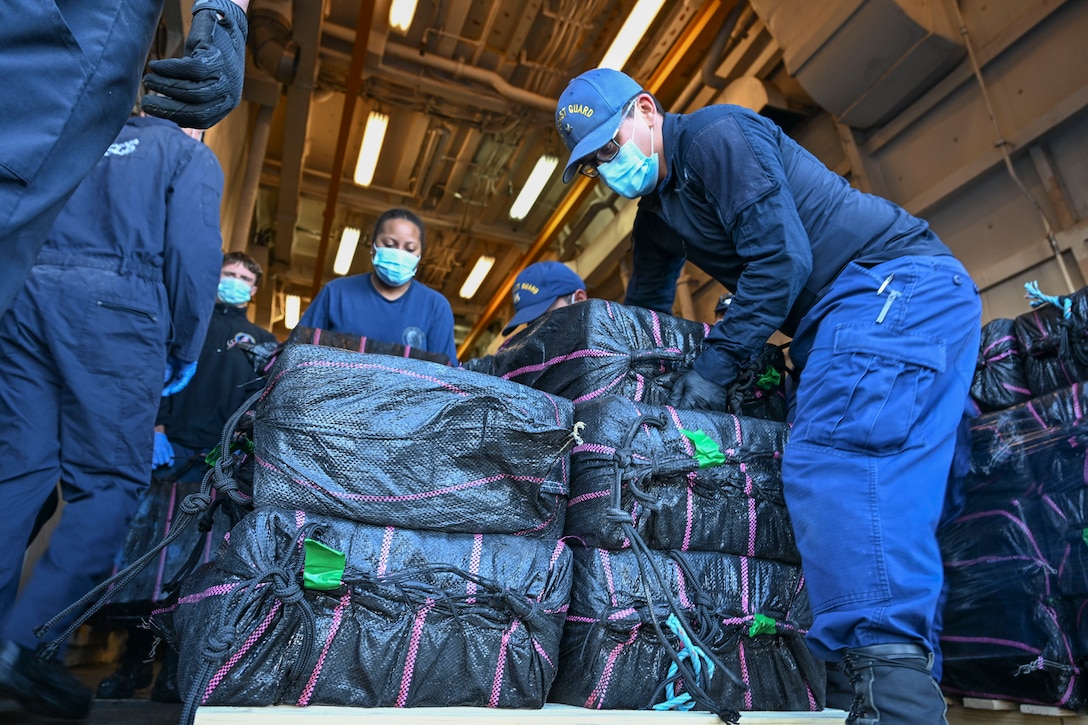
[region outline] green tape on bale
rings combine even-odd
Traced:
[[[346,556],[341,552],[333,549],[315,540],[307,538],[304,542],[305,550],[305,559],[303,575],[303,584],[305,588],[323,591],[335,590],[340,588],[346,562]]]
[[[777,633],[776,620],[765,615],[755,613],[753,622],[749,629],[748,633],[751,638],[759,635],[773,635]]]
[[[681,433],[695,445],[695,458],[701,469],[711,466],[720,465],[727,460],[716,442],[701,430],[695,431],[680,429]]]

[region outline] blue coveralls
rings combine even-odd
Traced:
[[[981,309],[978,291],[963,267],[924,223],[888,201],[855,190],[765,118],[740,107],[723,104],[685,115],[665,114],[663,130],[668,176],[640,204],[633,230],[634,267],[625,302],[670,312],[677,279],[686,258],[736,293],[727,316],[713,328],[694,367],[704,377],[726,387],[776,328],[793,336],[790,358],[801,374],[782,472],[786,499],[796,533],[815,619],[807,641],[819,657],[836,662],[846,648],[907,641],[939,654],[934,622],[944,573],[935,535],[953,452],[955,433],[967,397],[979,342]]]
[[[25,283],[0,322],[0,492],[4,504],[4,526],[0,528],[0,636],[32,649],[38,642],[31,630],[83,595],[109,571],[141,492],[150,480],[153,434],[168,352],[183,361],[197,360],[214,304],[222,256],[218,214],[224,176],[213,153],[167,120],[133,117],[63,208]],[[59,479],[66,504],[60,521],[24,592],[13,605],[27,539],[36,514]]]
[[[5,19],[0,28],[0,218],[0,316],[5,311],[23,283],[48,232],[65,201],[118,133],[132,107],[162,5],[162,0],[10,0],[4,3]]]

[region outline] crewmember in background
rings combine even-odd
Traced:
[[[521,325],[530,323],[552,310],[588,299],[584,281],[567,265],[557,261],[544,261],[529,265],[518,274],[512,289],[512,295],[515,314],[503,330],[503,335],[508,335]]]
[[[133,117],[61,211],[22,289],[0,321],[0,488],[6,521],[0,529],[0,692],[16,699],[27,711],[51,717],[82,718],[88,714],[92,694],[56,660],[41,660],[35,653],[39,641],[33,630],[84,595],[109,573],[140,495],[150,479],[155,415],[162,396],[181,390],[192,375],[211,315],[222,252],[218,217],[223,175],[215,155],[169,120]],[[16,601],[26,542],[36,517],[59,480],[66,507],[28,583]],[[58,633],[77,617],[77,612],[56,625]]]
[[[395,208],[383,213],[376,222],[371,240],[371,256],[374,272],[333,280],[322,288],[300,319],[302,326],[352,334],[445,355],[453,366],[457,364],[452,307],[444,296],[414,279],[424,247],[424,226],[419,217],[407,209]]]
[[[35,263],[35,258],[63,204],[117,136],[137,96],[138,84],[164,4],[162,0],[86,0],[58,3],[35,0],[8,0],[3,7],[6,15],[19,21],[0,24],[0,75],[3,79],[3,101],[0,105],[0,258],[0,316],[8,308]],[[144,110],[187,127],[208,128],[223,118],[240,100],[244,73],[245,47],[248,25],[245,13],[249,0],[197,0],[192,3],[192,19],[183,57],[153,61],[144,85],[161,95],[149,99]]]
[[[241,252],[228,252],[223,258],[215,307],[194,376],[184,391],[162,399],[156,423],[153,459],[154,475],[151,486],[144,492],[117,567],[122,570],[147,552],[147,542],[158,543],[171,530],[171,514],[180,510],[180,503],[188,494],[197,492],[206,469],[205,457],[219,444],[225,422],[262,384],[241,344],[257,344],[276,341],[275,335],[247,320],[247,306],[256,293],[263,269],[251,256]],[[154,606],[168,596],[160,587],[173,581],[194,548],[202,545],[206,552],[214,552],[213,533],[200,532],[193,525],[165,553],[111,600],[111,619],[128,624],[126,650],[116,671],[99,683],[97,697],[103,699],[131,698],[135,691],[151,684],[154,635],[139,624],[148,619]],[[160,702],[181,702],[177,681],[177,653],[167,646],[150,698]],[[222,513],[216,513],[221,523],[227,519]]]
[[[767,119],[741,106],[715,105],[685,115],[665,113],[657,100],[621,71],[594,68],[572,80],[559,98],[554,123],[571,153],[562,178],[568,183],[575,173],[601,178],[616,194],[640,201],[632,231],[633,267],[625,302],[667,312],[672,308],[678,276],[689,260],[735,294],[727,316],[713,327],[691,371],[678,380],[669,404],[683,408],[726,409],[728,387],[776,329],[792,336],[791,359],[799,373],[792,430],[782,461],[784,491],[802,557],[814,619],[807,641],[820,658],[841,662],[853,681],[854,701],[847,723],[895,725],[945,723],[945,703],[932,670],[938,650],[935,620],[944,572],[936,535],[958,427],[974,369],[980,334],[981,302],[969,274],[925,223],[889,201],[857,191]]]

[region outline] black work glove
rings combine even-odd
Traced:
[[[668,403],[671,406],[682,409],[697,410],[720,411],[725,412],[728,408],[728,395],[725,388],[704,378],[694,370],[690,370],[678,378],[674,384]]]
[[[142,107],[147,113],[174,121],[181,127],[207,129],[223,118],[240,102],[245,69],[245,48],[248,26],[245,11],[229,0],[195,0],[192,7],[193,17],[186,43],[184,57],[157,60],[150,63],[151,72],[144,77],[144,86],[162,96],[144,96]]]

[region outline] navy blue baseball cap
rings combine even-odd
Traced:
[[[555,119],[557,131],[571,152],[563,173],[563,182],[568,184],[577,172],[579,164],[605,146],[612,138],[622,122],[624,105],[644,90],[639,84],[622,72],[606,68],[597,68],[586,72],[571,80],[558,100]]]
[[[585,284],[581,277],[565,264],[555,261],[545,261],[529,265],[517,275],[512,291],[513,303],[515,315],[502,331],[505,336],[519,325],[531,322],[544,314],[557,298],[585,289]]]

